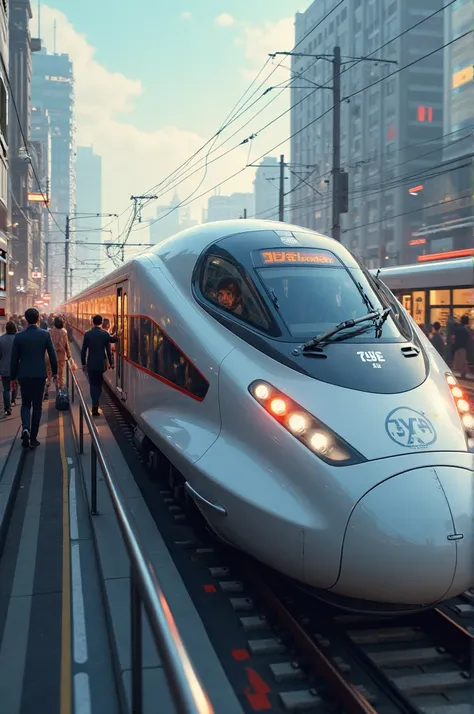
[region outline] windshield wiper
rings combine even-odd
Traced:
[[[392,311],[392,307],[387,307],[381,314],[380,318],[377,323],[376,326],[376,338],[380,338],[382,335],[382,327],[389,315]]]
[[[302,346],[303,351],[309,350],[313,348],[328,342],[330,338],[342,331],[353,327],[361,323],[373,320],[375,322],[376,332],[380,331],[382,326],[392,308],[388,308],[382,312],[376,311],[371,312],[359,318],[345,321],[341,323],[329,331],[319,336],[313,338]]]

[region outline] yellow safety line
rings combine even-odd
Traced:
[[[62,525],[63,529],[62,538],[62,612],[61,635],[61,661],[60,684],[60,714],[71,714],[72,699],[71,644],[71,617],[70,550],[69,496],[69,470],[65,450],[63,414],[59,412],[59,430],[60,450],[62,469]]]

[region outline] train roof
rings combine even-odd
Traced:
[[[474,286],[474,257],[451,259],[385,268],[380,271],[379,276],[387,285],[390,289],[425,289],[458,286]],[[373,274],[377,274],[378,270],[372,270]]]
[[[190,228],[169,238],[150,249],[147,253],[157,255],[163,259],[182,254],[193,253],[197,258],[208,246],[230,237],[240,238],[246,234],[254,234],[264,231],[273,231],[279,234],[289,236],[293,233],[304,234],[308,241],[314,245],[317,240],[317,247],[330,249],[341,257],[348,255],[348,251],[340,243],[329,237],[306,228],[281,222],[267,220],[239,219],[208,223]],[[252,241],[257,244],[257,240]]]
[[[130,270],[132,265],[140,265],[146,270],[165,267],[182,286],[191,287],[191,276],[199,256],[210,246],[221,242],[239,259],[238,253],[244,250],[250,251],[261,248],[265,249],[269,245],[275,249],[281,241],[282,249],[289,246],[294,248],[309,247],[330,250],[345,264],[356,264],[350,252],[340,243],[329,237],[306,228],[276,221],[243,219],[202,224],[185,230],[161,242],[112,272],[96,283],[72,298],[74,300],[125,276]],[[296,245],[285,242],[285,238],[291,241],[294,234],[298,236]],[[271,232],[277,233],[271,238]]]

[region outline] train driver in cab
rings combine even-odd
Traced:
[[[236,315],[245,319],[247,316],[247,311],[243,302],[243,298],[241,288],[238,280],[231,278],[223,278],[219,283],[217,287],[217,300],[220,306]]]

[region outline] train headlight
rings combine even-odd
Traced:
[[[249,385],[249,392],[260,405],[284,428],[326,463],[337,466],[350,465],[366,461],[366,459],[329,428],[287,396],[270,384],[259,380]]]
[[[470,431],[474,431],[474,415],[470,413],[466,414],[464,414],[462,418],[462,423],[466,430]]]
[[[471,450],[474,446],[474,415],[462,389],[458,384],[456,378],[452,374],[447,372],[445,374],[453,399],[455,403],[465,432],[468,449]]]

